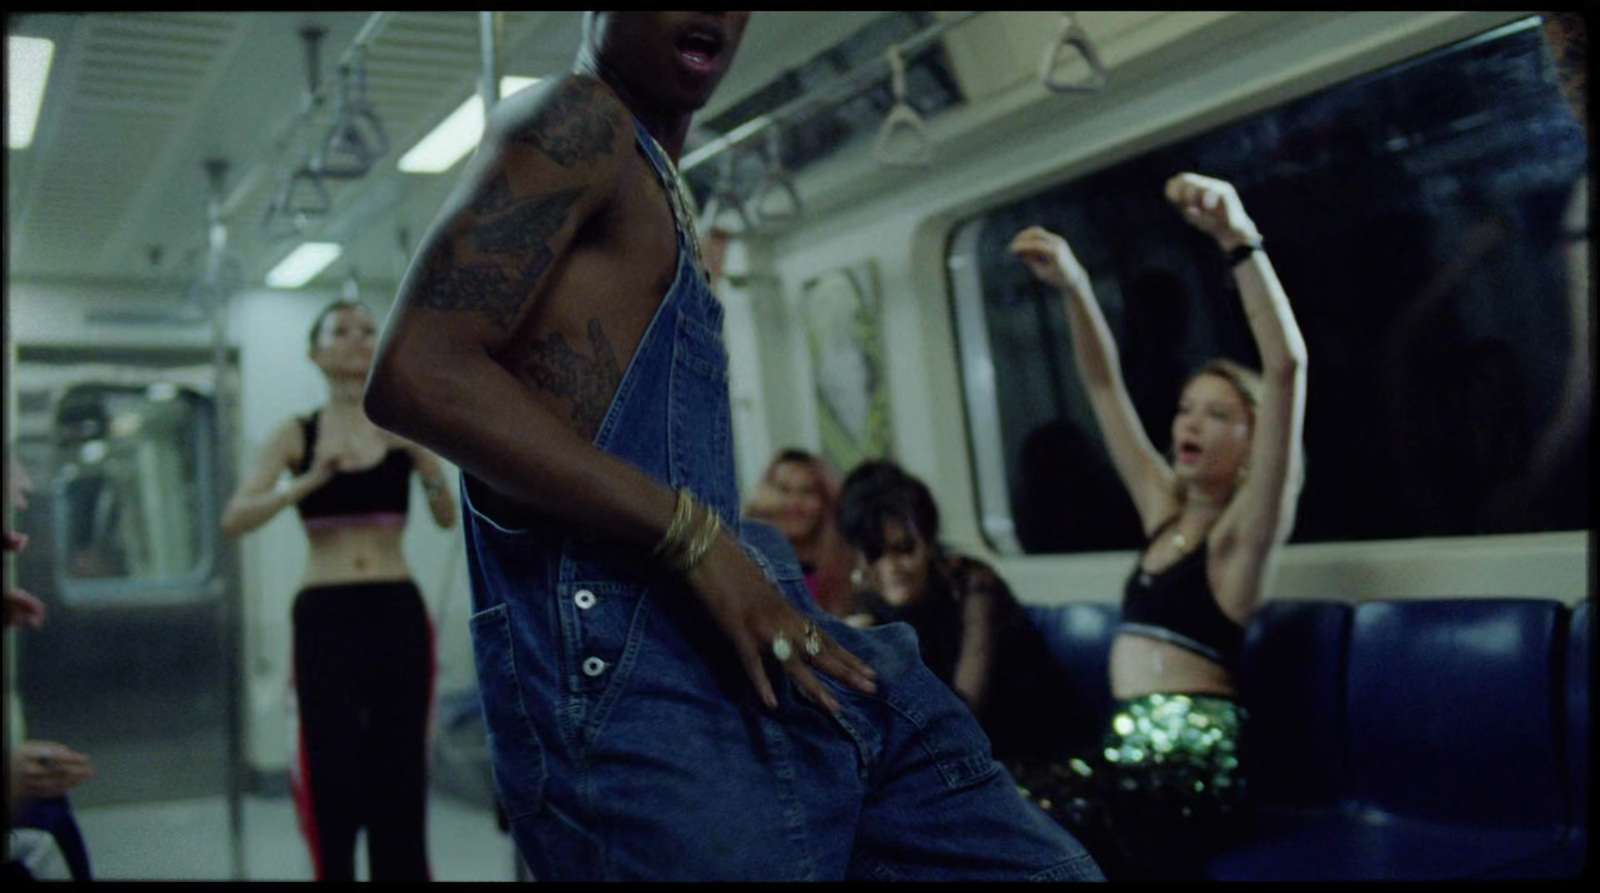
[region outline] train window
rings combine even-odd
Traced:
[[[160,383],[147,386],[84,384],[69,387],[57,402],[54,417],[54,463],[53,496],[56,537],[55,560],[57,583],[63,596],[79,603],[128,603],[167,599],[188,591],[195,595],[208,576],[214,551],[211,444],[212,413],[209,398],[184,387]]]
[[[1142,542],[1137,516],[1107,457],[1075,368],[1061,298],[1040,286],[1005,249],[1015,232],[1035,222],[1063,234],[1083,261],[1117,341],[1131,398],[1154,444],[1165,452],[1178,391],[1186,374],[1213,356],[1259,365],[1224,262],[1212,244],[1186,226],[1164,201],[1161,186],[1172,173],[1190,170],[1232,181],[1262,232],[1308,345],[1307,472],[1292,541],[1319,542],[1587,529],[1587,423],[1587,392],[1582,331],[1584,288],[1569,282],[1565,235],[1564,222],[1588,158],[1587,136],[1560,91],[1555,67],[1536,18],[1315,93],[1120,163],[985,214],[954,229],[948,260],[983,529],[1001,552],[1051,553],[1130,549]]]

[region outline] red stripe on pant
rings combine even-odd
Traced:
[[[294,769],[291,773],[291,792],[295,805],[299,827],[309,849],[315,880],[322,880],[324,876],[322,853],[315,817],[315,813],[303,724],[300,720],[292,660],[289,683],[291,696],[294,700],[296,733]]]

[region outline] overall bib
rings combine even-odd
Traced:
[[[1080,844],[1019,794],[1010,776],[991,758],[988,740],[960,700],[921,664],[914,634],[904,623],[860,631],[822,613],[811,600],[792,548],[775,528],[739,520],[722,309],[697,269],[680,219],[677,272],[620,383],[593,443],[673,488],[686,487],[739,537],[748,555],[796,608],[878,672],[878,693],[864,696],[818,673],[843,708],[838,718],[810,703],[775,669],[776,711],[764,707],[730,647],[692,593],[640,550],[567,523],[508,529],[479,511],[463,478],[464,533],[473,592],[472,637],[496,786],[516,844],[538,880],[944,880],[1103,879],[1098,868]],[[668,163],[640,128],[637,143],[668,190]]]

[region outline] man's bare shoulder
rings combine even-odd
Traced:
[[[492,126],[506,144],[534,149],[563,167],[581,166],[622,155],[634,140],[631,112],[610,86],[595,78],[574,73],[548,80],[508,97],[494,110]]]

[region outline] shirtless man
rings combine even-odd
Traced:
[[[721,309],[698,266],[698,243],[675,166],[694,111],[705,103],[733,60],[748,12],[588,12],[575,72],[509,98],[494,111],[481,146],[406,274],[368,385],[365,406],[374,422],[439,452],[463,468],[464,529],[474,596],[472,632],[497,787],[519,849],[539,880],[1101,878],[1084,849],[1018,795],[969,713],[921,664],[905,627],[859,632],[823,615],[810,600],[792,551],[775,528],[739,521]]]

